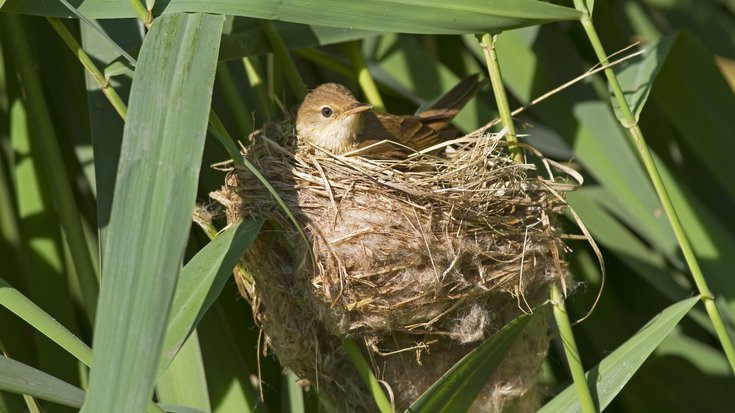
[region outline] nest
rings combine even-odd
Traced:
[[[507,155],[500,137],[487,134],[469,135],[445,144],[446,148],[433,148],[400,161],[336,155],[297,143],[292,120],[273,123],[254,133],[243,155],[263,175],[286,206],[286,211],[262,181],[247,168],[232,168],[222,189],[210,195],[225,207],[228,223],[248,218],[266,218],[264,229],[242,259],[247,273],[235,275],[242,294],[251,303],[257,323],[263,328],[268,344],[283,365],[309,381],[339,411],[376,411],[375,405],[342,349],[342,338],[351,337],[361,345],[379,379],[387,384],[397,409],[401,411],[466,353],[522,312],[530,312],[547,298],[549,283],[566,284],[565,248],[554,218],[567,207],[562,194],[573,187],[552,175],[560,166],[536,156],[544,177],[535,164],[515,162]],[[474,405],[475,411],[530,411],[536,407],[535,382],[548,345],[545,315],[539,314],[532,321]]]

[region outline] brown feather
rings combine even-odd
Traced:
[[[485,83],[479,80],[479,75],[475,74],[466,78],[439,99],[428,109],[416,115],[398,115],[382,113],[366,112],[361,115],[362,126],[359,133],[358,148],[365,148],[384,140],[396,141],[401,145],[382,144],[371,148],[367,151],[360,151],[360,155],[379,155],[383,158],[390,152],[403,157],[412,151],[404,147],[410,148],[414,151],[420,151],[456,136],[458,132],[455,128],[450,127],[450,123],[468,101]]]

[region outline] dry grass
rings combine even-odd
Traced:
[[[536,164],[517,164],[504,153],[500,137],[485,134],[460,138],[402,160],[367,159],[356,154],[334,155],[316,148],[297,145],[292,122],[273,123],[252,136],[253,142],[243,154],[262,173],[291,211],[302,232],[257,177],[245,168],[230,171],[224,188],[211,196],[225,206],[229,223],[248,217],[266,218],[269,225],[242,259],[253,282],[240,282],[241,291],[252,305],[258,322],[281,363],[320,387],[341,409],[369,409],[372,404],[340,348],[340,337],[349,336],[362,341],[378,375],[390,383],[400,410],[475,345],[522,312],[529,312],[547,298],[546,288],[550,282],[567,283],[561,235],[555,225],[555,217],[567,207],[561,194],[575,186],[550,176],[554,169],[577,178],[574,172],[537,156],[537,165],[543,166],[545,177],[538,173]],[[535,355],[519,354],[529,371],[524,380],[499,377],[489,387],[507,389],[485,404],[503,407],[503,400],[517,398],[531,388],[548,343],[544,326],[531,338]],[[514,378],[523,376],[509,360]]]

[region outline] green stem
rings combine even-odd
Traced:
[[[580,404],[581,408],[584,413],[591,413],[598,412],[591,395],[586,379],[584,370],[573,333],[571,324],[565,307],[564,298],[557,284],[553,284],[551,288],[551,299],[553,306],[553,312],[563,346],[576,390],[580,400]]]
[[[277,29],[273,21],[267,20],[259,20],[260,26],[281,65],[287,79],[292,89],[298,100],[302,100],[307,95],[307,89],[304,82],[299,73],[294,62],[289,53],[286,46]]]
[[[359,85],[364,93],[369,103],[373,105],[376,110],[384,112],[386,109],[376,84],[373,79],[369,71],[361,49],[359,41],[353,41],[344,44],[344,48],[352,63],[354,72],[356,72]]]
[[[238,92],[236,84],[230,71],[225,62],[218,64],[217,71],[217,78],[219,88],[223,94],[225,99],[237,125],[240,134],[246,136],[253,131],[252,115]]]
[[[62,39],[76,56],[98,85],[120,116],[125,122],[127,109],[125,104],[117,93],[114,88],[110,87],[108,80],[104,76],[102,72],[96,67],[92,60],[65,26],[59,19],[48,17],[47,20]]]
[[[502,77],[495,48],[496,36],[486,33],[481,36],[480,44],[484,54],[493,91],[501,120],[504,126],[508,131],[505,138],[509,143],[513,144],[518,142],[510,108],[504,86],[503,87]],[[522,149],[515,145],[511,145],[509,149],[516,162],[521,163],[525,163],[525,157]]]
[[[128,0],[136,14],[141,20],[144,24],[147,29],[151,29],[150,28],[153,22],[153,17],[151,11],[146,8],[141,2],[140,0]]]
[[[79,276],[86,311],[90,321],[94,324],[98,292],[97,273],[91,257],[78,208],[68,180],[68,176],[49,111],[36,68],[22,23],[16,15],[5,15],[5,19],[9,31],[12,35],[13,46],[10,50],[17,68],[20,84],[30,117],[33,121],[31,125],[33,132],[31,136],[33,148],[42,164],[49,187],[53,204],[66,237],[75,268]]]
[[[593,413],[597,410],[592,399],[590,391],[586,381],[583,368],[564,303],[564,299],[558,285],[553,284],[550,292],[551,300],[554,305],[554,315],[560,332],[571,373],[579,396],[583,413]],[[509,143],[518,143],[510,108],[503,83],[495,47],[496,36],[485,34],[479,40],[484,53],[493,90],[503,126],[508,130],[506,138]],[[525,155],[520,147],[511,145],[510,150],[513,157],[517,163],[525,163]]]
[[[272,103],[269,97],[267,86],[262,76],[263,70],[259,62],[256,57],[244,57],[242,60],[244,68],[246,72],[250,86],[255,92],[256,98],[262,113],[266,120],[270,120],[273,116]]]
[[[362,353],[354,341],[345,337],[342,341],[343,347],[356,369],[358,374],[365,384],[372,395],[381,413],[392,413],[393,411],[391,404],[382,389],[380,384],[370,368]]]
[[[706,310],[712,322],[720,342],[724,350],[732,371],[735,373],[735,348],[725,326],[715,302],[714,296],[709,288],[690,243],[685,233],[680,220],[646,143],[642,132],[626,101],[620,84],[612,68],[607,68],[604,72],[618,104],[622,111],[621,125],[628,131],[628,135],[642,160],[674,232]],[[603,66],[608,65],[607,55],[597,34],[586,6],[582,0],[574,0],[575,7],[584,13],[581,22],[598,59]]]

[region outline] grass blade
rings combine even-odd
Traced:
[[[285,44],[289,50],[334,44],[379,35],[380,32],[352,30],[322,26],[308,25],[284,22],[274,22],[276,28],[281,35]],[[247,56],[258,56],[274,52],[258,23],[258,19],[241,18],[246,22],[234,32],[223,37],[219,57],[220,61],[234,60]]]
[[[145,410],[152,392],[171,303],[190,226],[212,92],[218,46],[224,20],[222,16],[191,14],[178,14],[159,18],[144,41],[133,83],[108,231],[107,247],[103,253],[104,269],[98,320],[95,327],[94,367],[91,372],[89,398],[82,412],[124,412]]]
[[[439,0],[408,1],[402,0],[379,0],[367,2],[347,2],[339,0],[325,0],[315,3],[305,0],[289,0],[278,2],[267,0],[252,0],[244,2],[238,0],[206,1],[178,1],[174,0],[153,9],[155,14],[163,13],[194,12],[215,13],[335,27],[386,32],[453,34],[467,33],[494,32],[553,21],[578,19],[581,14],[573,9],[533,0],[465,0],[450,2]],[[116,18],[137,17],[127,2],[112,2],[108,0],[87,0],[79,5],[78,11],[89,18]],[[67,17],[69,12],[62,4],[41,0],[9,0],[5,7],[6,12],[58,17]]]
[[[593,392],[600,410],[604,409],[619,392],[641,365],[668,334],[698,301],[698,297],[693,297],[681,301],[669,307],[663,311],[646,325],[635,335],[587,373],[587,382]],[[582,411],[574,387],[569,387],[553,399],[542,408],[538,413],[566,412],[571,413]]]
[[[34,303],[0,277],[0,305],[5,307],[30,324],[37,330],[56,343],[86,365],[89,366],[91,362],[91,349],[82,341]]]
[[[54,377],[34,368],[19,362],[0,355],[0,390],[23,394],[50,401],[64,405],[77,408],[81,407],[84,400],[84,392],[80,389]]]
[[[418,399],[411,406],[407,411],[413,413],[438,412],[464,412],[468,410],[475,398],[480,392],[497,366],[501,363],[509,349],[531,319],[529,315],[522,315],[505,326],[462,359],[436,382]]]
[[[393,410],[390,402],[364,356],[353,340],[349,338],[344,338],[342,342],[343,347],[349,358],[355,367],[360,377],[366,386],[369,392],[373,397],[381,413],[389,413]]]
[[[229,228],[218,236],[189,261],[182,271],[174,298],[171,316],[163,348],[166,352],[162,357],[160,369],[164,369],[177,352],[223,289],[225,284],[230,278],[235,265],[260,231],[263,220],[241,222]]]
[[[27,101],[28,118],[32,120],[30,137],[35,160],[41,165],[48,186],[48,190],[59,222],[64,232],[67,243],[73,259],[75,269],[79,275],[80,280],[86,280],[82,283],[85,306],[90,320],[94,320],[97,296],[96,269],[91,258],[77,204],[68,179],[68,169],[63,160],[59,140],[54,127],[40,77],[36,67],[37,63],[31,53],[31,47],[19,16],[4,16],[3,25],[7,25],[7,31],[3,30],[3,34],[9,34],[13,40],[11,51],[16,65],[20,83],[24,91],[23,95]]]
[[[209,396],[199,340],[195,331],[184,345],[157,383],[156,388],[159,402],[168,404],[186,406],[207,413],[211,412]]]
[[[233,324],[228,321],[227,309],[222,303],[217,302],[212,310],[206,314],[205,318],[198,328],[201,343],[203,359],[206,370],[218,372],[207,376],[210,393],[219,395],[217,401],[212,404],[213,412],[220,413],[238,412],[247,413],[265,413],[269,411],[268,406],[259,397],[258,390],[253,386],[252,378],[257,376],[258,372],[257,367],[250,368],[245,358],[255,352],[255,340],[249,342],[237,338],[243,331],[235,332]],[[246,314],[245,306],[238,306],[237,317]],[[233,287],[230,292],[237,294]],[[243,326],[238,322],[237,327]]]
[[[618,71],[618,78],[622,86],[626,101],[636,119],[638,119],[649,96],[655,80],[665,61],[676,39],[675,35],[663,38],[656,42],[645,46],[646,51],[645,54],[629,64],[624,63]],[[622,119],[622,114],[621,109],[611,94],[611,103],[618,119]]]

